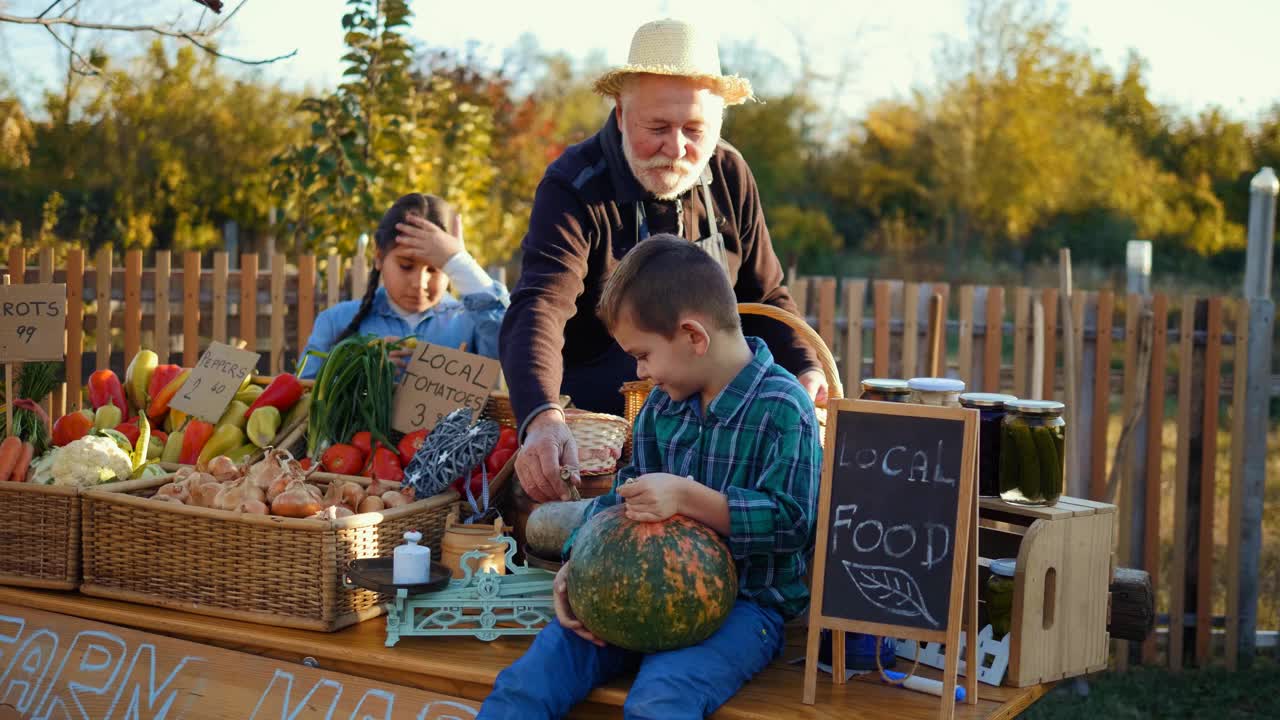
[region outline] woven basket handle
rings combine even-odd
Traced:
[[[794,314],[771,305],[759,303],[739,303],[738,308],[740,315],[750,315],[765,316],[784,323],[797,333],[815,350],[828,384],[828,395],[831,400],[844,398],[844,390],[839,377],[839,372],[834,357],[821,337],[803,320]]]

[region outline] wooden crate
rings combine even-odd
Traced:
[[[1113,549],[1118,517],[1116,506],[1065,496],[1053,507],[1021,507],[990,499],[979,500],[979,582],[985,584],[990,560],[1013,557],[1017,560],[1012,611],[1010,658],[1005,685],[1024,687],[1106,669],[1108,661],[1109,636],[1107,626],[1110,581],[1113,567]]]

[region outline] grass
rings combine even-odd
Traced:
[[[1073,682],[1065,682],[1036,703],[1020,717],[1030,720],[1052,720],[1082,718],[1135,719],[1140,718],[1159,718],[1163,719],[1211,717],[1217,720],[1274,719],[1280,717],[1280,665],[1273,658],[1260,657],[1252,669],[1229,673],[1221,668],[1175,674],[1163,669],[1144,668],[1124,673],[1105,673],[1089,679],[1087,696],[1079,695]]]

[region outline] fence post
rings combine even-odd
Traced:
[[[1241,522],[1239,528],[1231,528],[1231,532],[1239,533],[1240,561],[1239,599],[1237,612],[1239,632],[1238,666],[1242,668],[1251,668],[1256,650],[1256,638],[1262,525],[1266,472],[1272,349],[1276,304],[1270,297],[1253,297],[1248,300],[1250,324],[1247,351],[1247,387],[1245,395],[1243,486],[1243,502],[1240,513]]]
[[[1271,289],[1272,256],[1275,233],[1276,209],[1276,197],[1280,190],[1280,181],[1271,167],[1263,167],[1250,182],[1250,208],[1248,230],[1248,245],[1244,287],[1244,296],[1246,300],[1259,297],[1269,297]]]

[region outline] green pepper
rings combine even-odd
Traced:
[[[178,430],[169,434],[164,447],[161,457],[161,462],[166,463],[177,463],[180,459],[185,430]]]
[[[287,429],[293,428],[301,419],[306,418],[309,414],[312,401],[312,394],[306,391],[299,400],[289,411],[282,423],[282,428]]]
[[[249,417],[246,432],[250,442],[261,448],[266,448],[272,444],[280,429],[282,418],[280,411],[274,407],[265,405],[255,409]]]
[[[245,443],[223,454],[234,462],[239,462],[259,451],[258,447],[251,443]]]
[[[107,403],[97,408],[94,414],[94,428],[98,430],[107,429],[113,429],[123,422],[123,411],[112,402],[108,401]]]
[[[262,393],[264,389],[261,385],[250,384],[237,391],[234,397],[234,400],[245,404],[246,408],[252,405]]]
[[[216,424],[217,426],[229,425],[233,425],[242,430],[245,428],[247,421],[245,413],[248,409],[248,404],[233,399]]]
[[[1023,422],[1017,422],[1012,425],[1012,435],[1018,454],[1018,460],[1020,468],[1018,486],[1023,496],[1029,501],[1037,501],[1042,497],[1041,484],[1041,467],[1035,444],[1030,427]]]
[[[198,455],[197,462],[198,466],[205,466],[212,458],[226,453],[244,444],[245,438],[244,432],[237,426],[233,424],[224,424],[217,427]]]

